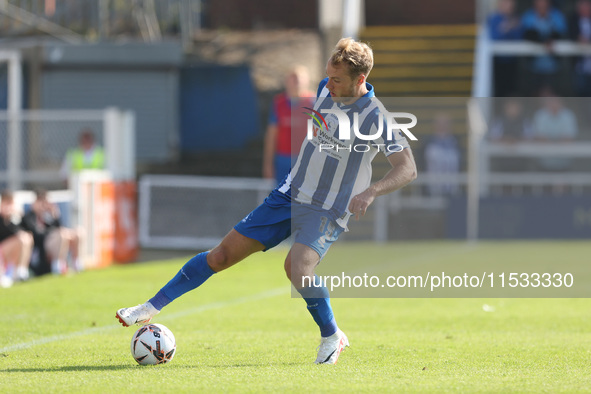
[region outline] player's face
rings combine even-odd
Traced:
[[[348,68],[344,65],[334,65],[328,62],[326,69],[326,73],[328,77],[328,81],[326,85],[334,102],[339,102],[347,101],[346,98],[356,97],[356,83],[350,76]]]

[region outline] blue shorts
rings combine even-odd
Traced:
[[[290,197],[274,189],[263,203],[250,213],[233,228],[244,236],[260,241],[265,247],[265,251],[279,244],[293,233],[295,237],[295,242],[308,246],[317,252],[322,259],[332,244],[344,230],[331,219],[325,210],[306,204],[292,203]]]

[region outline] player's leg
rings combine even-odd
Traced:
[[[124,326],[146,323],[165,306],[183,294],[198,287],[214,274],[236,264],[253,253],[274,247],[289,236],[291,232],[290,220],[291,214],[290,199],[277,191],[273,191],[261,205],[254,210],[235,226],[224,238],[219,245],[209,252],[200,253],[187,262],[179,272],[152,298],[145,303],[131,308],[122,308],[117,313],[117,317]]]
[[[330,302],[328,290],[320,278],[316,277],[314,273],[315,268],[331,246],[338,238],[343,229],[323,211],[318,211],[305,206],[295,206],[292,212],[293,227],[296,234],[295,242],[286,260],[285,265],[286,272],[292,283],[305,300],[309,311],[320,329],[321,335],[321,343],[319,347],[316,363],[335,364],[343,348],[349,345],[347,337],[337,326]]]
[[[263,250],[265,248],[263,244],[256,240],[245,236],[232,229],[224,238],[221,243],[210,251],[199,253],[187,262],[175,276],[152,298],[148,301],[158,310],[160,310],[174,300],[187,292],[197,288],[214,274],[230,267],[241,261],[253,253]]]
[[[124,326],[148,323],[154,315],[171,302],[182,295],[200,286],[214,274],[234,265],[250,255],[265,248],[261,242],[243,235],[232,229],[224,238],[220,244],[210,251],[199,253],[187,262],[172,279],[149,300],[145,303],[132,308],[123,308],[117,311],[117,317]]]
[[[320,260],[319,252],[306,245],[296,242],[293,246],[285,261],[285,271],[293,285],[305,300],[308,310],[321,331],[321,342],[315,363],[320,364],[336,364],[340,354],[345,347],[349,346],[348,338],[337,326],[331,305],[328,290],[320,278],[315,276],[314,271]]]
[[[285,261],[285,271],[292,284],[305,300],[309,311],[319,328],[322,337],[328,337],[334,334],[338,330],[330,302],[328,291],[319,278],[315,277],[314,270],[320,261],[320,257],[318,253],[310,247],[300,243],[295,243],[292,247]]]

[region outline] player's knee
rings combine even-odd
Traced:
[[[297,266],[290,266],[289,268],[289,272],[287,272],[287,274],[289,278],[293,285],[297,288],[301,288],[302,279],[306,276],[303,270],[299,269],[300,268],[296,265]]]
[[[295,263],[286,268],[286,272],[292,284],[298,289],[306,286],[305,284],[314,278],[314,266],[307,264],[301,264]]]
[[[231,266],[234,262],[232,257],[231,252],[227,247],[220,245],[215,248],[209,253],[207,261],[210,266],[214,271],[218,272],[227,268]]]

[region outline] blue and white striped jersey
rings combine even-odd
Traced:
[[[325,118],[313,125],[313,138],[304,140],[297,161],[283,183],[278,186],[279,191],[289,196],[297,203],[306,204],[328,211],[329,216],[345,229],[350,215],[348,208],[351,199],[369,187],[372,174],[371,162],[380,150],[387,156],[409,147],[406,137],[398,130],[393,133],[391,140],[387,140],[387,127],[386,116],[379,117],[389,113],[375,96],[373,86],[367,83],[368,93],[350,105],[333,102],[325,85],[329,79],[324,79],[319,86],[317,98],[313,109]],[[350,131],[350,139],[340,140],[338,115],[322,112],[327,109],[343,111],[349,119]],[[357,115],[359,132],[364,136],[377,135],[375,139],[365,140],[356,135],[353,130],[354,120]]]

